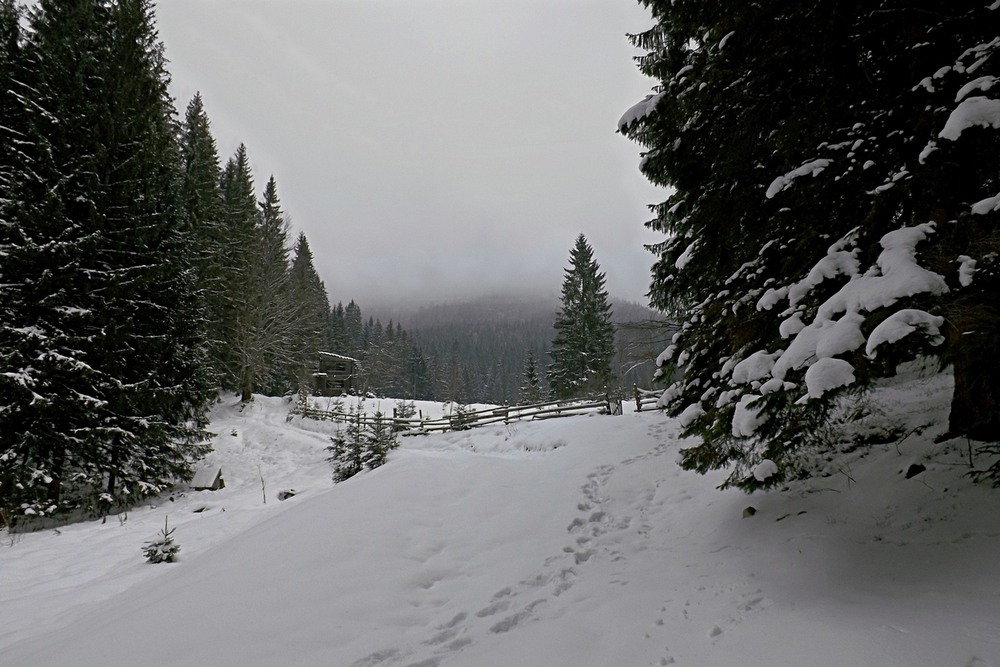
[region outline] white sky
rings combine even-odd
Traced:
[[[642,246],[661,239],[642,227],[649,214],[644,205],[666,198],[638,173],[639,147],[614,132],[619,116],[648,92],[652,84],[636,70],[625,33],[646,30],[652,19],[634,0],[160,0],[157,12],[180,114],[197,90],[203,95],[224,162],[241,142],[247,143],[259,187],[274,173],[283,205],[296,231],[305,230],[333,302],[357,299],[362,307],[439,302],[457,298],[505,292],[557,294],[576,234],[587,234],[613,295],[644,302],[652,256]]]

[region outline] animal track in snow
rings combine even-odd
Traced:
[[[476,615],[479,619],[494,615],[509,608],[511,602],[508,598],[512,595],[512,589],[508,587],[497,592],[493,597],[489,605],[477,612]]]

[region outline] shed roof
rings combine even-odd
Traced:
[[[320,351],[318,354],[321,356],[326,357],[357,363],[358,360],[347,356],[329,352]]]

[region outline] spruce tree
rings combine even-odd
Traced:
[[[287,224],[280,206],[275,178],[271,177],[266,185],[256,218],[257,224],[247,263],[247,271],[240,286],[239,317],[233,343],[238,365],[238,387],[243,401],[250,400],[255,390],[274,395],[279,395],[291,389],[285,372],[295,364],[296,314],[289,304]]]
[[[554,325],[556,333],[550,354],[552,361],[548,370],[548,380],[553,397],[561,399],[579,396],[606,388],[611,378],[611,362],[614,352],[613,342],[614,334],[608,295],[604,287],[606,278],[593,256],[593,249],[581,233],[570,253],[570,266],[566,269],[561,294],[562,303]]]
[[[648,53],[639,60],[640,69],[658,82],[653,94],[624,114],[619,129],[645,146],[641,169],[653,182],[674,188],[648,225],[669,237],[657,247],[650,297],[682,325],[664,356],[684,372],[665,394],[671,413],[694,415],[687,430],[703,442],[683,452],[684,466],[700,470],[731,466],[730,484],[751,488],[759,484],[749,472],[764,458],[778,462],[782,472],[769,482],[808,473],[815,449],[824,445],[812,437],[837,401],[918,354],[937,354],[954,368],[956,389],[952,432],[996,439],[1000,434],[994,390],[1000,371],[988,362],[972,367],[971,359],[995,360],[999,318],[988,294],[996,288],[996,256],[988,250],[998,212],[984,203],[997,192],[997,124],[981,120],[968,126],[969,98],[995,104],[984,81],[995,80],[997,7],[968,2],[920,5],[884,0],[868,5],[738,5],[728,9],[656,0],[647,3],[657,25],[632,40]],[[913,333],[900,344],[882,344],[877,331],[905,320]]]
[[[345,318],[345,309],[342,302],[338,302],[336,307],[331,308],[328,318],[328,324],[326,328],[325,345],[324,350],[326,351],[344,355],[348,355],[349,346]]]
[[[12,397],[10,408],[0,411],[0,431],[4,446],[2,485],[13,481],[21,514],[47,514],[82,503],[96,511],[134,501],[189,473],[191,462],[202,453],[204,410],[211,393],[205,372],[201,309],[187,261],[191,244],[180,223],[176,199],[179,166],[167,75],[150,4],[139,0],[54,2],[43,0],[31,10],[18,85],[22,136],[8,198],[16,203],[7,226],[1,309],[7,317],[0,334],[4,395]]]
[[[189,103],[180,130],[180,155],[183,174],[179,193],[182,218],[186,233],[192,237],[193,244],[190,262],[204,306],[211,363],[216,382],[223,384],[226,372],[229,346],[226,341],[227,324],[234,307],[227,284],[233,276],[233,268],[229,264],[228,241],[225,226],[225,210],[221,187],[222,171],[215,140],[211,133],[210,122],[199,92]]]
[[[247,401],[252,393],[252,383],[244,381],[249,359],[241,343],[248,338],[246,331],[252,320],[253,305],[248,287],[249,276],[253,267],[259,214],[247,149],[242,143],[223,169],[220,185],[223,201],[223,245],[221,261],[223,272],[223,301],[228,307],[222,313],[218,325],[222,332],[221,351],[225,369],[221,380],[223,388],[238,391]],[[246,385],[250,385],[250,394],[243,394]]]
[[[525,365],[523,377],[523,383],[520,390],[518,398],[521,403],[526,404],[532,404],[537,403],[541,400],[542,396],[541,380],[538,373],[537,362],[534,352],[529,352]]]
[[[364,348],[364,342],[363,337],[364,329],[362,313],[359,305],[352,300],[345,308],[344,313],[344,325],[346,336],[346,340],[348,347],[344,354],[356,358],[363,356]]]
[[[300,388],[308,386],[310,370],[316,365],[319,351],[326,351],[326,337],[330,308],[326,289],[313,264],[313,256],[305,234],[300,232],[295,245],[290,274],[290,299],[288,307],[294,309],[297,319],[294,346],[294,362],[289,369],[290,379]]]

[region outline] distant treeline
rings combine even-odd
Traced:
[[[363,375],[366,390],[379,394],[430,400],[516,404],[525,386],[525,374],[530,354],[536,359],[542,392],[549,393],[544,372],[549,363],[548,352],[555,334],[553,326],[559,300],[504,299],[493,297],[428,307],[393,315],[405,319],[410,330],[408,335],[397,323],[392,340],[377,320],[366,325],[372,334],[362,340],[383,342],[363,351],[354,347],[354,357],[368,359]],[[650,386],[655,369],[653,361],[669,340],[672,331],[661,315],[641,305],[625,301],[613,303],[614,319],[617,329],[612,367],[614,383],[623,387]],[[398,372],[406,372],[405,379],[369,372],[373,368],[383,369],[391,365],[380,360],[393,359]]]

